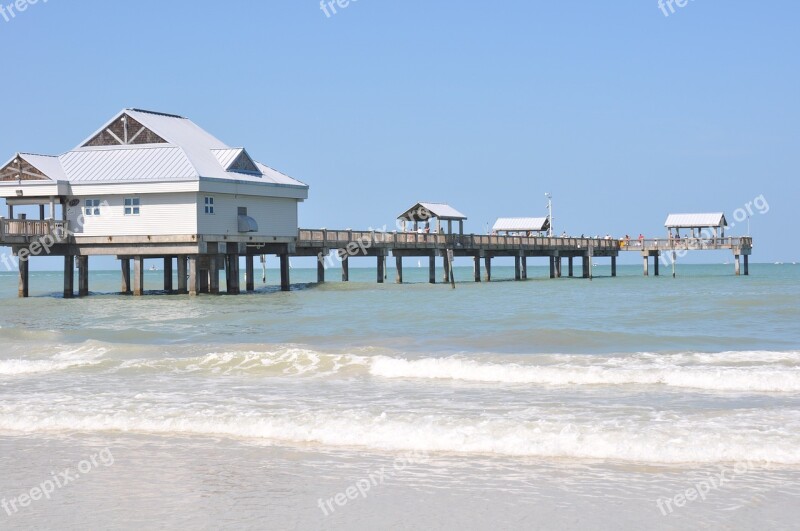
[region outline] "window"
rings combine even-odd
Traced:
[[[214,206],[214,198],[206,195],[204,203],[205,213],[206,214],[212,215],[215,213]]]
[[[140,214],[140,198],[124,198],[124,214],[127,216],[136,215]]]
[[[85,217],[94,216],[100,216],[100,199],[85,199],[84,215]]]

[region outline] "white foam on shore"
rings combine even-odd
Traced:
[[[370,369],[371,375],[389,378],[443,379],[475,382],[548,385],[553,386],[580,385],[658,385],[719,391],[778,392],[800,392],[800,353],[738,352],[711,354],[677,354],[669,355],[641,354],[613,357],[562,355],[549,356],[539,364],[529,361],[511,363],[478,361],[461,357],[410,359],[379,356],[373,357]]]
[[[571,419],[555,418],[535,420],[455,417],[446,415],[378,414],[361,411],[292,411],[279,414],[257,410],[237,411],[215,411],[213,416],[204,408],[144,406],[139,404],[135,410],[106,411],[93,414],[74,411],[45,412],[27,407],[0,407],[0,430],[27,433],[58,432],[108,432],[143,433],[173,436],[218,436],[258,440],[272,444],[311,445],[393,451],[412,451],[550,458],[599,459],[643,463],[711,463],[746,461],[784,465],[800,465],[800,433],[790,427],[799,421],[788,413],[772,413],[764,420],[764,412],[755,411],[745,415],[725,414],[712,423],[704,416],[685,417],[671,422],[662,422],[652,418]],[[787,428],[753,429],[754,423],[782,426],[785,420]]]
[[[47,359],[12,359],[0,360],[0,376],[12,376],[58,372],[72,368],[101,364],[100,358],[106,353],[106,349],[89,346],[83,346],[76,349],[61,352]]]

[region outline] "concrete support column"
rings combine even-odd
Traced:
[[[41,220],[45,220],[45,205],[43,204],[41,205],[39,205],[39,219]]]
[[[447,249],[443,253],[443,283],[450,283],[450,263]]]
[[[79,273],[78,272],[79,282],[79,296],[84,297],[88,296],[89,292],[89,271],[88,256],[79,256],[77,260]]]
[[[588,255],[582,255],[582,277],[585,279],[590,278],[591,270],[591,257]]]
[[[480,256],[475,256],[474,259],[474,281],[477,282],[481,282],[481,260]]]
[[[208,282],[208,292],[213,295],[218,295],[220,292],[220,281],[219,269],[221,260],[223,259],[221,255],[212,255],[209,257]]]
[[[18,266],[19,268],[19,281],[18,296],[21,298],[25,298],[29,297],[29,257],[20,257]]]
[[[515,256],[514,258],[515,264],[515,272],[514,277],[515,281],[520,281],[521,279],[521,261],[519,256]]]
[[[527,280],[528,277],[527,272],[527,257],[523,256],[520,257],[521,263],[521,276],[522,280]]]
[[[342,258],[341,262],[342,270],[342,282],[349,282],[349,257],[346,253]]]
[[[385,271],[386,257],[382,255],[377,255],[377,282],[380,284],[384,283],[385,275]]]
[[[568,256],[568,276],[572,278],[573,276],[574,278],[574,259],[571,255],[569,258]]]
[[[403,261],[401,256],[395,256],[396,268],[396,284],[403,284]]]
[[[644,276],[649,276],[649,258],[646,254],[643,258],[643,266]]]
[[[659,263],[660,255],[661,254],[657,253],[654,256],[654,274],[655,276],[659,276]]]
[[[144,285],[144,261],[142,256],[137,256],[133,258],[134,266],[134,279],[133,296],[142,296],[144,291],[143,287]]]
[[[188,292],[190,296],[197,296],[199,292],[199,266],[198,262],[199,258],[197,255],[192,255],[188,257]]]
[[[616,278],[617,274],[617,257],[612,255],[611,260],[611,276]]]
[[[188,294],[188,270],[187,257],[184,255],[180,255],[177,259],[178,290],[178,294]]]
[[[121,293],[127,295],[132,293],[131,280],[131,262],[129,258],[122,258],[121,261],[121,273],[122,277],[121,288]]]
[[[743,255],[744,265],[744,274],[745,276],[749,276],[749,255]]]
[[[280,255],[281,282],[281,290],[287,292],[291,290],[290,283],[290,271],[289,256],[286,252]]]
[[[164,265],[163,269],[164,279],[164,291],[169,293],[173,291],[173,257],[169,256],[164,258]]]
[[[64,299],[70,299],[74,297],[74,255],[66,255],[64,258]]]
[[[251,292],[255,291],[254,265],[254,255],[245,255],[246,271],[246,291]]]
[[[227,268],[229,273],[228,277],[229,281],[227,288],[228,294],[235,295],[240,294],[240,279],[239,258],[239,254],[228,254],[228,259]]]
[[[207,264],[206,266],[203,265],[202,260],[198,265],[198,275],[199,283],[198,292],[202,294],[206,294],[210,293],[210,272]],[[205,260],[205,263],[208,264],[209,261],[208,256]]]
[[[740,275],[740,255],[735,255],[734,260],[735,271],[735,275],[738,276]]]
[[[429,258],[429,284],[436,284],[436,257],[433,253]]]
[[[484,276],[486,282],[491,282],[492,275],[491,274],[491,260],[492,260],[491,256],[487,255],[484,259],[484,267],[485,271]]]
[[[556,257],[552,256],[549,257],[550,273],[550,278],[552,279],[556,278],[556,270],[555,265]]]
[[[557,278],[561,278],[562,276],[562,269],[563,261],[561,256],[557,256],[559,257],[555,257],[556,273]]]

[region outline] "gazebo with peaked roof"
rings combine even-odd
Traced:
[[[676,236],[680,237],[680,229],[691,230],[692,237],[700,237],[703,229],[708,229],[712,231],[715,238],[725,236],[724,231],[728,225],[724,213],[718,213],[688,214],[669,214],[665,224],[668,231],[668,237],[673,238],[673,228]]]
[[[442,233],[442,221],[447,221],[447,233],[452,235],[452,221],[458,221],[459,225],[459,234],[464,234],[464,222],[467,218],[466,216],[448,204],[442,203],[419,202],[400,215],[398,219],[402,224],[403,231],[407,231],[407,223],[412,223],[414,232],[420,230],[420,223],[425,223],[426,227],[430,229],[431,220],[436,219],[436,233]]]
[[[530,235],[533,233],[542,233],[548,231],[550,228],[549,218],[545,217],[538,218],[524,217],[517,217],[515,218],[498,218],[492,229],[493,234],[504,235],[521,234]]]

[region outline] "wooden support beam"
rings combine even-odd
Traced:
[[[173,257],[169,256],[163,259],[164,292],[169,293],[173,291]]]
[[[74,255],[66,255],[64,258],[64,299],[70,299],[74,297]]]
[[[474,258],[474,281],[477,282],[481,282],[481,257],[477,255]]]
[[[349,257],[346,253],[342,258],[341,262],[342,268],[342,282],[349,282]]]
[[[219,269],[224,256],[222,255],[209,255],[208,284],[208,290],[211,295],[218,295],[220,292],[220,280]]]
[[[484,270],[485,268],[484,277],[486,282],[491,282],[492,275],[491,272],[491,256],[487,255],[486,255],[484,259]]]
[[[21,298],[29,298],[29,281],[30,277],[29,272],[29,257],[20,257],[19,262],[19,281],[18,296]]]
[[[402,256],[395,256],[396,276],[396,284],[403,284],[403,261]]]
[[[290,291],[291,287],[290,282],[290,270],[289,255],[286,253],[282,253],[280,256],[281,282],[281,290],[286,292]]]
[[[121,261],[121,293],[127,295],[132,293],[131,280],[131,260],[128,258],[122,258]]]
[[[79,297],[85,297],[89,295],[89,271],[88,256],[79,256],[78,259]]]
[[[198,265],[199,257],[196,255],[190,255],[188,258],[188,292],[190,296],[197,296],[199,292],[200,274]]]
[[[188,269],[187,256],[183,255],[177,257],[178,294],[188,294]]]
[[[133,258],[134,266],[134,277],[133,296],[142,296],[144,292],[144,261],[142,256],[137,256]]]
[[[245,259],[246,271],[246,292],[255,292],[254,262],[254,255],[246,255]]]
[[[436,257],[434,253],[429,256],[429,284],[436,284]]]

